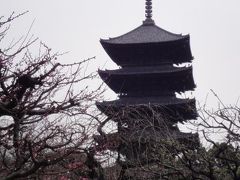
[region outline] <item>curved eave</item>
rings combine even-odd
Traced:
[[[121,98],[117,100],[111,101],[96,102],[96,106],[101,110],[101,109],[110,108],[125,108],[131,106],[137,107],[138,106],[159,106],[161,107],[175,105],[185,105],[187,104],[195,106],[196,102],[195,98],[191,99],[181,99],[173,97],[150,97],[124,97],[126,98]]]
[[[160,94],[164,92],[183,92],[187,91],[192,90],[196,87],[192,74],[192,67],[188,67],[184,68],[177,68],[166,70],[154,71],[156,72],[147,71],[137,72],[133,70],[129,71],[130,70],[122,71],[124,70],[103,71],[99,70],[99,74],[103,81],[116,93],[121,94],[125,94],[137,92],[145,92],[145,94],[149,92],[158,91]]]
[[[170,44],[168,43],[177,44],[178,42],[185,41],[189,41],[190,39],[190,35],[188,34],[183,36],[182,36],[179,38],[171,40],[165,41],[161,41],[149,42],[151,41],[142,42],[136,43],[138,42],[121,43],[116,43],[112,41],[110,40],[112,39],[100,39],[100,42],[103,46],[107,44],[110,46],[127,46],[142,45],[142,46],[152,44]]]
[[[151,65],[166,63],[173,63],[177,64],[187,62],[191,62],[193,59],[190,46],[190,38],[188,34],[182,38],[177,40],[162,42],[135,43],[123,44],[112,43],[108,41],[104,40],[100,41],[102,45],[106,52],[115,63],[120,66],[129,66],[140,65],[153,64]]]
[[[115,101],[111,101],[97,102],[96,105],[98,109],[106,115],[113,118],[114,121],[128,121],[129,115],[127,114],[133,114],[131,113],[137,114],[135,118],[140,119],[138,118],[143,118],[145,117],[140,114],[136,113],[137,111],[142,112],[142,111],[147,112],[151,113],[154,108],[154,113],[159,113],[165,117],[170,122],[183,122],[187,120],[189,120],[196,119],[198,115],[197,113],[196,106],[196,100],[194,99],[181,99],[173,98],[168,101],[166,100],[168,99],[163,100],[156,98],[158,97],[153,98],[149,99],[145,98],[141,98],[137,100],[127,98],[124,100],[120,99]]]
[[[120,69],[112,70],[98,70],[99,75],[104,77],[109,76],[109,77],[114,76],[119,76],[138,75],[148,75],[153,74],[151,75],[157,74],[161,74],[166,75],[170,73],[180,73],[186,71],[190,71],[191,74],[192,72],[192,66],[184,67],[165,66],[147,66],[145,67],[125,67]]]

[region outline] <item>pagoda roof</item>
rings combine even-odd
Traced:
[[[110,117],[117,122],[121,121],[123,122],[127,121],[132,122],[135,118],[139,119],[140,118],[145,118],[146,113],[148,117],[154,116],[153,111],[157,114],[161,115],[163,119],[167,119],[170,122],[174,123],[179,122],[183,122],[187,120],[191,120],[196,119],[198,115],[196,109],[196,105],[195,107],[196,102],[194,98],[192,99],[180,99],[175,97],[167,96],[157,97],[159,96],[147,97],[128,97],[126,96],[114,101],[110,101],[96,102],[97,108],[106,115]],[[145,112],[143,115],[136,113],[137,111],[141,112],[143,111]],[[136,114],[136,117],[131,116],[132,112]]]
[[[106,39],[102,39],[99,41],[114,44],[133,44],[152,43],[167,42],[172,41],[176,41],[180,39],[184,39],[184,38],[189,36],[190,35],[175,34],[165,30],[152,23],[153,24],[143,24],[135,29],[123,35],[113,38]]]
[[[105,106],[109,107],[111,106],[120,107],[127,106],[144,105],[150,105],[148,104],[154,105],[165,106],[169,105],[173,105],[189,103],[195,103],[195,99],[183,99],[177,98],[174,96],[154,96],[150,97],[121,97],[120,99],[112,101],[108,101],[98,102],[95,104],[98,106]]]
[[[102,74],[120,75],[124,75],[141,74],[155,74],[168,73],[179,72],[183,71],[192,70],[192,66],[184,67],[175,67],[171,65],[160,65],[158,66],[130,66],[115,70],[98,70],[98,71],[101,77]]]
[[[199,137],[197,133],[188,133],[180,132],[179,130],[175,130],[169,131],[168,127],[165,130],[161,131],[155,131],[157,130],[152,131],[142,130],[136,131],[118,132],[106,134],[106,136],[97,135],[93,135],[96,142],[100,145],[109,144],[108,142],[116,142],[114,143],[110,143],[111,145],[110,149],[117,149],[117,145],[118,146],[123,143],[127,145],[130,143],[144,143],[153,141],[154,143],[159,142],[161,143],[164,140],[169,139],[188,142],[199,144]]]
[[[113,70],[104,70],[106,71],[99,70],[99,75],[104,81],[115,93],[122,94],[129,94],[127,95],[134,94],[143,93],[146,95],[151,95],[154,93],[158,92],[159,95],[168,92],[183,92],[193,90],[196,86],[193,79],[192,72],[192,66],[186,67],[181,67],[181,68],[170,66],[157,66],[145,67],[125,67],[121,69]]]

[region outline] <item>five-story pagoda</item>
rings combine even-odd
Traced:
[[[142,25],[131,31],[121,36],[100,41],[104,49],[110,57],[120,68],[116,70],[99,70],[99,74],[102,79],[113,91],[119,95],[119,99],[112,101],[97,102],[97,107],[110,119],[117,123],[118,129],[117,133],[103,134],[94,137],[100,149],[108,149],[112,151],[116,151],[123,157],[124,161],[119,161],[127,167],[137,166],[137,164],[153,163],[154,162],[152,145],[170,137],[183,143],[192,144],[198,141],[198,136],[195,134],[180,132],[176,123],[182,123],[188,120],[196,119],[197,116],[195,104],[195,99],[181,98],[177,98],[175,94],[180,94],[185,92],[194,90],[195,84],[193,79],[191,63],[193,59],[190,47],[190,39],[189,35],[174,34],[156,26],[152,18],[152,0],[146,0],[146,18]]]

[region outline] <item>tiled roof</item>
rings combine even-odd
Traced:
[[[120,44],[128,44],[147,43],[155,43],[160,42],[175,41],[187,37],[180,34],[175,34],[167,31],[159,27],[154,24],[149,25],[145,25],[143,24],[135,29],[121,36],[114,38],[110,38],[105,40],[103,39],[100,41],[104,41],[109,43]]]

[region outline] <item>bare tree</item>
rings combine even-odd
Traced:
[[[111,164],[110,167],[105,168],[106,172],[105,175],[106,179],[132,179],[157,179],[177,175],[181,176],[181,170],[171,164],[172,163],[176,162],[176,156],[178,153],[172,147],[176,143],[185,147],[193,150],[195,146],[199,146],[199,140],[197,134],[187,133],[181,133],[177,126],[177,120],[173,121],[172,117],[169,117],[168,107],[154,104],[156,105],[132,105],[116,108],[112,107],[108,107],[107,112],[108,117],[101,123],[98,129],[100,135],[94,137],[98,145],[97,147],[101,152],[106,153],[105,149],[113,152],[117,152],[114,157],[110,152],[109,155],[110,159],[115,157],[116,161],[115,165]],[[105,132],[103,127],[111,120],[116,122],[116,129],[111,132]],[[113,173],[115,169],[115,176]]]
[[[93,106],[98,98],[100,98],[103,91],[101,87],[91,91],[86,84],[96,76],[95,72],[87,74],[83,68],[92,58],[79,62],[71,64],[61,64],[57,61],[60,55],[51,53],[51,49],[42,43],[40,43],[39,54],[36,58],[30,51],[30,47],[38,40],[28,36],[29,34],[8,46],[3,47],[4,39],[7,35],[10,23],[23,14],[17,15],[13,13],[8,19],[0,18],[0,41],[1,45],[0,54],[0,174],[2,179],[16,179],[29,177],[38,173],[45,173],[44,169],[59,170],[59,168],[50,168],[57,164],[59,165],[64,162],[67,158],[79,155],[79,157],[87,156],[88,151],[86,147],[92,130],[92,123],[94,115],[92,111]],[[77,159],[85,159],[84,163],[87,162],[85,157]]]

